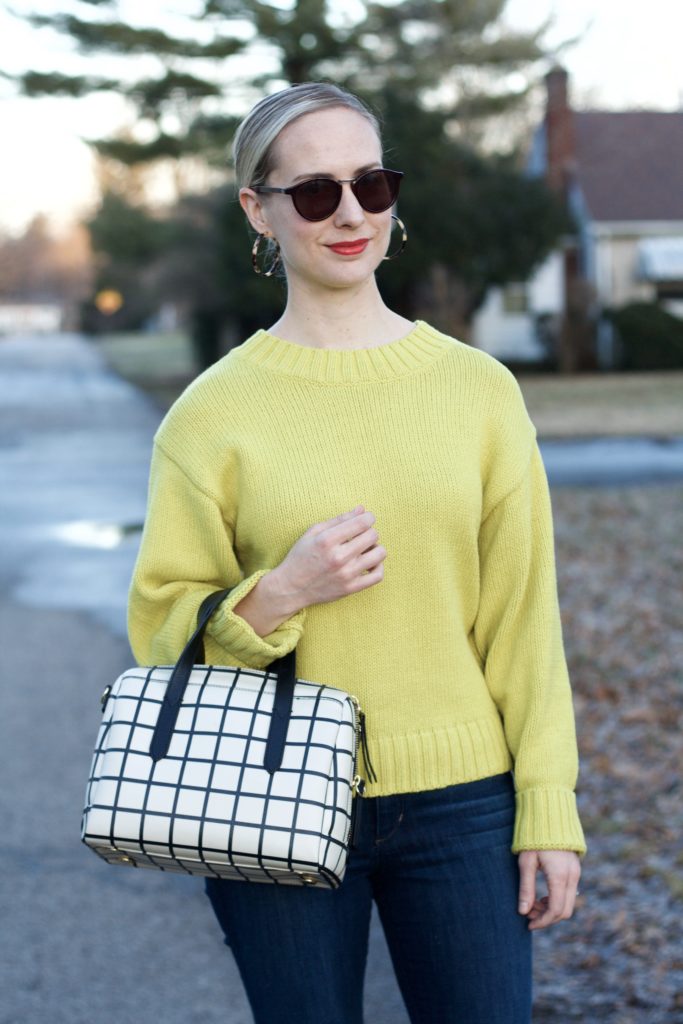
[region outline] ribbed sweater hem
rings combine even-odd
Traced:
[[[424,730],[416,733],[389,735],[368,735],[370,760],[377,778],[376,782],[370,781],[363,755],[359,751],[359,772],[366,782],[365,798],[436,789],[489,777],[512,770],[513,762],[499,719],[481,719],[453,725],[444,729]],[[578,813],[575,794],[570,790],[548,787],[517,792],[514,830],[511,849],[514,853],[531,849],[554,849],[573,850],[582,855],[586,852],[586,844]]]
[[[377,778],[377,782],[371,782],[361,753],[359,757],[359,771],[366,781],[365,797],[372,797],[434,789],[469,781],[508,771],[512,763],[499,720],[481,719],[453,725],[447,728],[426,730],[409,734],[381,735],[367,734],[370,759]]]

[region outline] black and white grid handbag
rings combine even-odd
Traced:
[[[364,715],[356,697],[337,688],[296,679],[294,649],[264,670],[196,664],[204,659],[203,634],[210,617],[230,590],[213,592],[200,606],[197,627],[175,666],[135,667],[124,672],[102,695],[103,712],[90,771],[81,826],[81,840],[109,863],[254,882],[339,888],[344,878],[348,853],[356,838],[365,782],[357,774],[358,744],[362,744],[369,776],[375,778],[368,755]]]

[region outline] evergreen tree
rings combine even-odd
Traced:
[[[116,0],[74,0],[72,13],[30,15],[31,23],[66,33],[84,57],[100,63],[103,74],[23,74],[17,82],[28,95],[81,95],[114,89],[128,98],[144,131],[92,142],[103,157],[131,166],[202,159],[223,168],[224,181],[230,183],[224,155],[238,119],[258,97],[292,82],[331,80],[356,92],[381,113],[388,146],[385,162],[406,172],[399,210],[409,229],[410,243],[401,259],[380,269],[379,282],[389,301],[408,316],[434,308],[440,292],[451,297],[438,311],[442,328],[466,338],[469,322],[491,285],[525,278],[551,249],[558,234],[570,227],[555,198],[539,183],[520,173],[520,147],[509,144],[505,154],[487,154],[487,124],[517,125],[515,111],[523,110],[540,64],[551,55],[540,41],[549,24],[527,34],[509,32],[501,21],[506,0],[398,0],[394,4],[357,3],[357,18],[325,0],[294,0],[288,8],[267,0],[204,0],[196,17],[187,17],[183,33],[126,24],[116,18]],[[174,280],[174,294],[194,290],[195,320],[216,356],[221,323],[232,318],[239,337],[255,314],[248,297],[257,283],[263,315],[263,288],[277,283],[250,280],[249,236],[230,184],[206,195],[184,198],[175,214],[176,231],[167,237],[160,280]],[[139,54],[156,57],[158,74],[136,78]],[[121,78],[107,72],[113,58],[124,59]],[[179,246],[190,246],[202,259],[184,260]],[[106,244],[96,218],[92,225],[100,245]]]
[[[252,102],[274,86],[329,79],[371,98],[396,86],[415,97],[420,106],[440,111],[448,129],[472,141],[478,123],[512,111],[527,99],[540,61],[555,56],[574,41],[570,40],[550,52],[541,41],[551,19],[529,34],[507,30],[502,20],[507,0],[399,0],[392,4],[357,2],[355,18],[327,0],[294,0],[288,9],[267,0],[203,0],[196,16],[185,16],[185,31],[181,36],[157,27],[139,27],[117,19],[117,0],[72,0],[70,13],[24,15],[34,26],[58,31],[71,39],[87,64],[121,68],[122,75],[26,72],[15,79],[26,95],[62,95],[76,97],[110,90],[129,99],[150,137],[143,140],[100,139],[92,141],[102,153],[128,163],[200,153],[220,158],[234,128],[234,117]],[[158,73],[142,78],[137,76],[140,55],[156,58]],[[248,75],[236,70],[234,58],[248,59]],[[515,89],[510,85],[511,71],[523,83]]]

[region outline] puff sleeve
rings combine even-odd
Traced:
[[[535,434],[515,384],[511,414],[506,420],[508,430],[515,420],[525,428],[525,443],[516,446],[509,435],[491,472],[498,475],[495,501],[485,512],[479,531],[480,599],[474,630],[475,643],[483,662],[487,685],[502,719],[506,741],[513,758],[516,799],[516,818],[512,849],[568,849],[583,854],[587,848],[578,815],[574,790],[578,773],[578,757],[571,691],[563,643],[557,588],[551,503],[546,474]],[[521,474],[506,490],[499,480],[507,455],[512,449],[517,460],[520,451],[528,453]]]
[[[306,609],[302,609],[284,621],[270,634],[261,638],[233,609],[272,567],[264,567],[244,577],[235,553],[233,531],[215,498],[198,487],[159,444],[155,443],[151,461],[146,520],[128,595],[128,632],[133,653],[139,664],[173,664],[195,628],[197,611],[203,599],[216,589],[235,588],[219,607],[209,622],[205,636],[206,663],[262,668],[294,648],[303,631]]]

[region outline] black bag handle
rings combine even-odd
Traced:
[[[197,616],[197,627],[182,652],[171,674],[151,741],[149,753],[155,762],[165,757],[168,751],[183,697],[193,665],[203,663],[204,653],[203,636],[210,617],[234,587],[210,593],[201,604]],[[264,766],[271,775],[281,766],[292,705],[296,678],[295,649],[270,663],[269,669],[275,668],[277,679],[273,710],[265,751]]]

